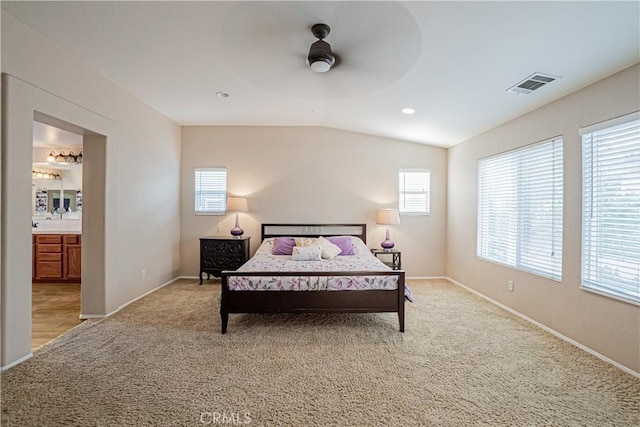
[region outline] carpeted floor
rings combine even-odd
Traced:
[[[396,314],[326,315],[231,315],[227,335],[221,335],[216,303],[220,285],[198,285],[196,280],[180,280],[146,297],[103,321],[88,321],[35,352],[32,359],[1,374],[2,426],[189,426],[210,425],[299,426],[640,426],[640,380],[542,331],[446,281],[410,281],[416,302],[407,304],[406,334],[399,333]]]

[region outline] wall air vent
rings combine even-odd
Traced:
[[[547,75],[539,73],[534,73],[506,91],[509,92],[519,94],[528,94],[536,90],[545,85],[554,81],[560,77],[555,76]]]

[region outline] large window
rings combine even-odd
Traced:
[[[477,256],[501,263],[558,280],[562,278],[563,155],[563,140],[559,137],[544,142],[531,145],[516,150],[479,160],[478,165],[478,229]]]
[[[226,210],[226,168],[195,168],[195,215],[215,215],[224,214]]]
[[[640,122],[638,114],[622,118],[586,128],[581,130],[583,145],[583,212],[582,235],[582,287],[610,296],[635,303],[640,303]]]
[[[428,215],[430,211],[430,172],[427,170],[400,170],[399,175],[399,213],[405,215]]]

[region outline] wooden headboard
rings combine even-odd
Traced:
[[[273,237],[290,236],[295,237],[339,236],[345,235],[354,236],[359,238],[366,243],[366,224],[262,224],[261,235],[262,233],[262,240]]]

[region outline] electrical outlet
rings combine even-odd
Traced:
[[[514,290],[514,282],[511,280],[509,280],[508,283],[508,291],[513,292]]]
[[[141,277],[142,279],[146,279],[146,271],[144,268],[141,272]]]

